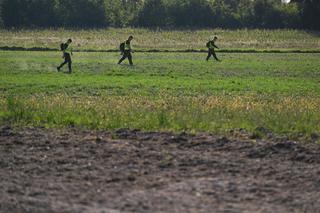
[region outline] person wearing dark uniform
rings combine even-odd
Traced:
[[[121,64],[123,60],[124,61],[127,57],[128,58],[130,65],[133,66],[132,58],[132,54],[131,54],[133,51],[131,46],[131,42],[133,38],[133,36],[129,36],[128,41],[127,39],[124,43],[124,49],[122,58],[119,60],[118,64]]]
[[[208,51],[208,55],[206,59],[207,62],[212,55],[215,59],[215,60],[220,61],[222,61],[218,59],[215,53],[214,47],[215,48],[219,49],[215,44],[215,43],[218,38],[215,36],[213,40],[211,40],[207,43]]]
[[[62,48],[64,61],[59,67],[58,65],[57,69],[59,72],[61,68],[66,64],[68,64],[69,73],[73,72],[72,71],[72,64],[71,55],[73,55],[72,49],[71,45],[72,41],[73,40],[69,39],[68,40],[66,43],[62,44],[61,50]]]

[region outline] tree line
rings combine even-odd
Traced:
[[[19,28],[60,27],[83,28],[120,27],[175,28],[206,28],[210,27],[231,28],[298,28],[320,30],[320,0],[291,0],[291,3],[286,4],[279,0],[0,0],[0,26],[7,28]]]

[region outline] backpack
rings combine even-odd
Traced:
[[[125,43],[124,42],[120,44],[119,49],[122,53],[123,52],[125,51]]]
[[[63,51],[66,49],[66,45],[63,43],[61,43],[60,46],[60,50]]]
[[[210,46],[210,41],[206,43],[206,47],[209,48]]]

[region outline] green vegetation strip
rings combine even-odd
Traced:
[[[92,53],[80,52],[74,54],[74,73],[70,75],[56,72],[55,67],[62,61],[60,53],[50,52],[1,51],[0,56],[0,123],[7,124],[55,127],[76,126],[97,129],[136,128],[145,130],[204,131],[224,133],[234,129],[243,128],[253,132],[262,129],[267,130],[260,134],[276,133],[289,135],[293,137],[307,137],[320,131],[320,90],[319,86],[320,68],[319,54],[297,54],[293,53],[275,54],[259,54],[218,53],[223,62],[205,61],[206,53],[135,53],[134,57],[135,67],[115,65],[120,55],[116,53]]]
[[[216,52],[227,53],[320,53],[320,50],[314,49],[305,50],[289,49],[262,49],[258,50],[252,49],[217,49]],[[150,53],[186,53],[190,52],[197,53],[203,53],[209,51],[205,49],[198,49],[200,50],[192,49],[179,50],[161,49],[137,49],[139,50],[135,50],[135,52]],[[13,47],[3,46],[5,47],[0,47],[0,50],[5,51],[60,51],[60,50],[56,48],[33,47],[29,48],[20,47],[12,46]],[[74,50],[74,52],[119,52],[119,49],[98,50],[92,49],[81,49],[79,50]]]
[[[131,95],[127,96],[85,96],[73,97],[63,94],[58,94],[51,96],[33,96],[26,98],[10,97],[1,100],[3,108],[0,117],[2,121],[22,125],[57,127],[74,126],[98,129],[137,128],[145,130],[202,131],[207,131],[224,133],[233,129],[242,128],[252,131],[262,127],[271,133],[294,135],[303,134],[304,136],[319,132],[320,112],[319,108],[320,98],[290,97],[279,97],[273,98],[255,95],[237,96],[201,96],[193,97],[187,96],[183,97],[169,96],[164,93],[160,96],[156,97]]]

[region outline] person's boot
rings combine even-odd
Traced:
[[[120,59],[117,64],[119,65],[124,61]]]

